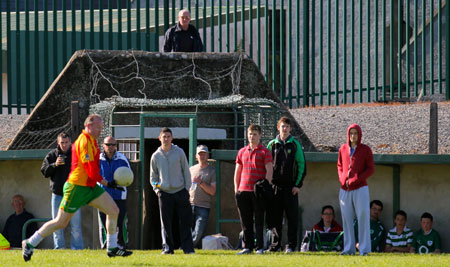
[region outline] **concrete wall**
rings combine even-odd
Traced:
[[[450,165],[427,165],[409,164],[400,166],[400,209],[403,209],[408,215],[408,219],[407,226],[415,231],[420,229],[420,216],[425,212],[430,212],[434,218],[433,228],[439,232],[442,240],[443,250],[446,252],[450,251],[450,232],[446,230],[446,225],[450,218],[450,211],[447,207],[446,197],[450,189],[450,182],[447,178],[450,170]],[[303,209],[303,232],[310,228],[320,220],[320,209],[323,205],[330,204],[334,206],[336,211],[336,220],[340,223],[342,222],[338,199],[339,185],[335,163],[308,163],[308,175],[303,187],[300,192],[300,204]],[[381,216],[381,220],[386,228],[389,229],[393,227],[393,215],[395,211],[393,209],[393,188],[392,167],[380,165],[376,165],[374,174],[368,181],[370,193],[370,200],[377,199],[382,201],[384,205],[384,209]]]
[[[446,192],[450,192],[450,181],[446,178],[450,170],[450,165],[425,165],[411,164],[400,166],[400,208],[407,212],[408,216],[407,226],[415,231],[420,229],[420,217],[423,212],[429,212],[435,217],[433,226],[441,235],[443,250],[446,252],[450,251],[450,232],[446,230],[446,224],[450,219],[450,212],[446,205]],[[335,209],[337,221],[342,224],[341,214],[338,201],[339,185],[335,163],[307,163],[307,176],[299,196],[299,202],[302,209],[302,237],[306,229],[310,230],[320,219],[321,206],[332,205]],[[371,200],[378,199],[384,203],[384,209],[381,216],[381,220],[387,230],[393,227],[393,171],[392,166],[376,165],[374,175],[368,180]],[[234,163],[226,162],[221,162],[222,194],[222,218],[231,219],[236,219],[238,216],[232,188],[228,188],[233,184]],[[228,236],[232,245],[236,245],[240,227],[238,223],[223,223],[221,233]],[[210,216],[210,220],[207,230],[207,234],[215,234],[215,208],[212,208]]]
[[[433,227],[440,233],[445,253],[450,251],[450,231],[447,230],[450,219],[450,211],[448,207],[448,192],[450,192],[450,181],[447,179],[450,172],[450,165],[427,165],[423,166],[415,165],[402,165],[401,170],[400,207],[406,211],[408,215],[408,221],[407,225],[411,228],[416,230],[420,228],[420,217],[424,211],[428,211],[433,215],[434,219]]]
[[[421,214],[426,211],[430,212],[434,217],[434,228],[440,232],[444,251],[450,251],[450,232],[446,230],[446,224],[450,219],[450,211],[446,205],[447,194],[450,190],[450,181],[446,178],[450,172],[450,165],[426,165],[410,164],[400,166],[400,208],[406,211],[408,215],[408,226],[414,230],[418,230],[420,226],[419,222]],[[48,186],[48,180],[44,179],[40,172],[41,160],[16,161],[0,161],[0,201],[4,204],[0,206],[0,227],[2,231],[6,220],[13,210],[10,204],[12,196],[17,193],[23,194],[27,202],[26,209],[38,217],[50,217],[50,192]],[[335,163],[307,163],[308,174],[300,193],[299,202],[302,209],[302,232],[311,229],[313,225],[319,221],[321,206],[329,204],[334,205],[336,212],[336,220],[340,223],[342,222],[338,202],[339,184],[337,178]],[[393,191],[392,166],[376,165],[375,174],[368,180],[371,199],[379,199],[385,204],[381,219],[386,228],[393,228]],[[222,202],[221,206],[222,218],[231,219],[237,219],[238,215],[233,192],[233,182],[234,162],[221,162],[221,172]],[[98,248],[97,223],[97,216],[94,209],[89,206],[82,208],[84,244],[86,248]],[[224,223],[221,227],[222,234],[228,236],[232,245],[236,246],[240,229],[239,223]],[[216,208],[213,200],[206,234],[216,234],[215,222]],[[130,231],[137,229],[136,224],[137,209],[133,209],[129,211],[130,223]],[[47,237],[41,245],[40,248],[52,248],[52,237]],[[135,243],[137,238],[136,233],[130,233],[130,242]],[[132,187],[130,193],[137,196],[138,188]]]
[[[7,219],[14,211],[11,205],[13,195],[18,194],[22,194],[26,201],[25,209],[30,212],[37,218],[51,218],[51,192],[49,188],[49,181],[42,176],[40,169],[42,160],[16,160],[14,161],[0,161],[0,201],[2,204],[0,207],[0,228],[2,232]],[[97,248],[99,243],[98,240],[98,234],[97,215],[96,210],[90,207],[83,207],[82,210],[84,244],[85,248]],[[50,235],[40,244],[39,248],[53,248],[53,239]],[[70,247],[70,231],[66,231],[66,247]],[[43,223],[38,223],[39,228]]]
[[[303,211],[302,215],[303,225],[303,232],[312,228],[321,218],[321,206],[330,205],[334,206],[337,221],[342,225],[342,222],[338,199],[340,185],[337,176],[337,168],[335,163],[307,163],[307,176],[303,186],[300,192],[299,201]],[[375,173],[368,181],[371,200],[378,199],[382,201],[384,205],[384,209],[382,215],[382,222],[388,228],[392,226],[392,222],[391,218],[392,212],[392,200],[393,196],[392,185],[392,168],[390,167],[377,165]]]

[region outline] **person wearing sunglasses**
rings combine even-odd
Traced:
[[[102,147],[103,147],[103,151],[100,155],[100,173],[103,177],[105,179],[110,182],[114,181],[114,172],[120,167],[124,166],[130,168],[129,162],[125,155],[117,151],[117,142],[112,136],[107,136],[104,140]],[[119,232],[118,233],[118,246],[121,248],[127,248],[128,239],[127,222],[127,206],[126,202],[127,194],[127,187],[113,188],[101,185],[111,196],[119,208],[119,214],[117,224]],[[107,234],[106,227],[106,214],[99,211],[99,236],[101,247],[105,249],[106,245]]]

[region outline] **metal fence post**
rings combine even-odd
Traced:
[[[447,34],[445,34],[446,38],[446,64],[445,62],[446,68],[446,74],[445,78],[446,90],[446,100],[449,100],[450,96],[450,34],[448,34],[450,30],[450,3],[448,2],[447,1],[446,8],[446,28],[444,32],[446,32]]]
[[[434,102],[430,104],[430,119],[429,138],[429,154],[438,154],[438,107],[437,103]]]
[[[370,77],[371,79],[370,72],[370,56],[371,58],[370,51],[370,32],[371,34],[370,28],[371,30],[370,23],[370,14],[371,10],[370,7],[371,1],[367,1],[367,8],[366,6],[367,12],[367,37],[367,55],[366,59],[367,63],[367,100],[369,103],[371,98],[370,89]],[[377,45],[375,42],[375,46]]]
[[[327,105],[331,105],[331,0],[328,0],[327,5],[327,56]]]
[[[164,0],[163,5],[164,3],[164,32],[166,32],[168,30],[169,26],[169,15],[170,17],[169,8],[169,0]],[[155,6],[156,10],[158,7],[159,6]],[[158,24],[160,23],[156,22],[157,25],[160,25]]]
[[[206,1],[203,1],[202,20],[203,18],[203,51],[207,51],[207,15],[206,10],[207,8]]]
[[[197,139],[197,119],[196,117],[194,118],[190,118],[189,121],[189,165],[191,166],[195,165],[195,154],[197,143],[196,145]]]
[[[12,93],[11,95],[12,89],[12,78],[10,68],[11,70],[11,49],[9,49],[11,46],[11,22],[10,5],[10,1],[6,1],[6,35],[7,49],[6,53],[7,67],[7,80],[6,78],[7,86],[7,104],[8,114],[11,114],[12,108],[11,103],[12,105]],[[2,60],[2,64],[3,66],[3,62]]]
[[[338,106],[339,104],[339,63],[338,65],[339,59],[339,0],[335,0],[335,105]],[[344,29],[344,33],[345,35],[345,31]]]
[[[155,0],[155,25],[154,23],[155,31],[155,41],[154,39],[155,47],[155,51],[159,51],[159,0]]]
[[[422,95],[426,95],[426,56],[425,37],[426,15],[425,0],[422,0],[422,29],[421,48],[422,57],[421,61],[422,67],[422,76],[421,80],[422,88]],[[430,37],[431,39],[431,35],[430,33]]]
[[[323,44],[323,1],[325,0],[319,0],[319,105],[323,107]],[[306,103],[305,100],[303,105],[305,107]],[[352,7],[353,9],[353,4]]]
[[[309,59],[309,0],[304,0],[303,3],[303,39],[304,37],[303,44],[303,106],[309,106],[309,63],[308,65]]]
[[[25,1],[25,17],[26,15],[25,22],[25,58],[26,62],[30,62],[30,44],[29,15],[29,1]],[[26,113],[30,114],[31,109],[30,104],[30,64],[26,64],[25,69],[25,89],[26,109]]]
[[[4,74],[3,73],[3,53],[4,52],[0,53],[0,73]],[[0,114],[3,114],[3,94],[4,93],[0,94]],[[1,15],[0,16],[0,36],[3,36],[3,26],[2,21],[3,19]],[[3,75],[1,75],[0,78],[0,84],[4,85],[3,84]],[[2,7],[2,5],[0,2],[0,7]]]
[[[347,52],[347,43],[346,45],[347,39],[347,0],[344,0],[343,3],[343,54],[343,86],[342,90],[343,98],[343,104],[347,103]]]
[[[311,3],[311,14],[315,14],[311,17],[311,27],[310,25],[311,31],[311,55],[310,59],[311,63],[311,73],[315,73],[315,67],[316,69],[315,63],[316,59],[315,55],[316,47],[316,30],[315,19],[316,21],[315,10],[315,1]],[[315,75],[311,75],[311,90],[310,95],[312,96],[311,99],[311,106],[315,106],[316,104],[316,79]],[[299,22],[299,18],[297,18],[297,23]],[[299,106],[299,103],[296,104]]]
[[[21,114],[21,84],[20,57],[21,52],[20,49],[21,44],[20,35],[20,12],[17,12],[18,9],[19,11],[19,1],[16,0],[16,12],[15,12],[16,18],[16,37],[15,35],[17,51],[16,52],[16,87],[16,92],[17,110],[17,114]]]

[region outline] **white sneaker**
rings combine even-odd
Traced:
[[[256,249],[256,254],[264,254],[264,250],[262,249],[258,249],[257,251]]]
[[[252,252],[250,249],[246,248],[245,248],[239,252],[236,253],[236,255],[240,255],[251,254]]]
[[[294,251],[290,248],[286,248],[285,253],[286,254],[290,254]]]

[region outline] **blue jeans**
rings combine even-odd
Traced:
[[[84,249],[82,232],[81,215],[81,210],[79,209],[73,216],[70,221],[71,229],[71,249]],[[54,232],[53,235],[54,245],[54,249],[65,249],[64,229],[61,229]],[[55,218],[57,216],[60,204],[63,197],[52,193],[51,205],[52,207],[52,218]]]
[[[192,235],[194,246],[195,247],[199,241],[200,241],[202,236],[205,231],[209,215],[210,209],[208,208],[201,207],[192,205],[193,222],[192,225]]]

